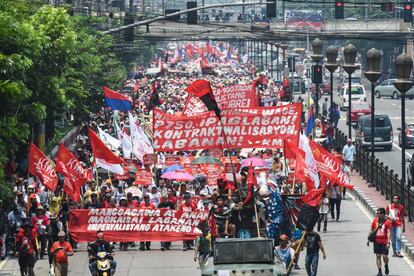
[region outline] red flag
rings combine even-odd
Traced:
[[[90,141],[96,162],[96,165],[108,170],[108,171],[119,174],[123,174],[123,169],[121,165],[125,163],[123,159],[122,159],[116,155],[108,148],[106,146],[94,132],[89,128],[88,133]]]
[[[208,110],[213,111],[215,111],[216,117],[221,118],[220,114],[220,110],[214,97],[214,95],[209,81],[203,80],[196,80],[189,86],[185,89],[185,91],[195,96],[200,98],[206,106]]]
[[[258,186],[257,179],[254,174],[252,164],[250,164],[246,181],[248,189],[248,194],[244,202],[244,204],[248,203],[253,197],[254,186],[255,187],[257,187]]]
[[[45,187],[50,190],[54,192],[58,181],[58,178],[55,169],[52,165],[48,159],[41,150],[31,143],[29,150],[29,171],[32,175],[37,176]]]
[[[325,190],[325,187],[317,189],[314,189],[310,191],[306,194],[300,198],[303,202],[303,203],[313,207],[317,207],[321,201],[323,194]]]
[[[56,160],[56,171],[64,175],[65,178],[63,188],[65,193],[72,196],[73,200],[77,203],[80,199],[80,189],[83,184],[91,178],[91,174],[90,170],[85,169],[72,153],[62,144],[60,144],[58,154]]]
[[[295,162],[295,170],[294,174],[295,176],[295,180],[301,181],[305,181],[305,169],[307,165],[305,161],[305,152],[301,149],[297,148],[299,147],[293,143],[289,142],[288,140],[284,140],[284,156],[290,161]]]

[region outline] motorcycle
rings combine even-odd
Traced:
[[[7,236],[6,249],[13,257],[16,253],[17,249],[16,241],[16,238],[18,231],[19,228],[21,227],[22,223],[21,221],[18,221],[14,222],[10,222]]]
[[[105,252],[98,252],[96,256],[97,272],[97,276],[111,276],[113,275],[111,269],[110,259],[110,255]]]

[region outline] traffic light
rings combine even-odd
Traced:
[[[407,2],[403,4],[404,6],[403,18],[404,20],[402,21],[407,22],[412,22],[412,4],[413,3]]]
[[[187,24],[197,25],[197,11],[189,11],[191,12],[187,12]],[[197,2],[195,1],[187,1],[187,9],[197,8]]]
[[[295,58],[293,56],[289,56],[288,59],[288,64],[289,72],[295,72]]]
[[[322,82],[322,65],[313,65],[312,68],[312,83],[317,84],[321,84]]]
[[[268,18],[272,18],[276,17],[276,0],[271,0],[272,3],[266,5],[266,15]],[[267,2],[269,2],[268,0]]]
[[[340,1],[335,1],[335,19],[344,19],[344,2]]]

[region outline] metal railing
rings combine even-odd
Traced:
[[[409,221],[414,221],[414,190],[406,183],[403,184],[401,178],[395,172],[374,156],[375,162],[371,163],[371,154],[367,150],[356,144],[356,155],[354,165],[355,170],[368,182],[388,200],[392,199],[393,195],[399,195],[400,202],[404,205]],[[344,133],[339,130],[336,130],[335,135],[334,145],[338,150],[342,150],[346,143],[347,137]],[[372,176],[371,173],[371,168],[373,165]],[[387,206],[378,206],[382,208]]]

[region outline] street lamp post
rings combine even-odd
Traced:
[[[406,184],[406,165],[405,155],[406,143],[405,110],[405,93],[412,87],[413,83],[410,79],[413,63],[412,58],[405,53],[398,55],[395,61],[397,79],[394,83],[394,85],[401,93],[401,130],[402,146],[401,144],[402,152],[401,158],[402,168],[402,181],[400,189],[400,196],[403,200],[403,195],[404,187]]]
[[[338,68],[338,65],[336,60],[338,55],[338,51],[336,47],[332,46],[329,46],[326,51],[327,61],[326,65],[325,63],[325,67],[330,73],[330,114],[329,112],[330,118],[330,123],[333,123],[333,75],[334,71]]]
[[[323,45],[321,40],[317,38],[316,39],[312,41],[312,47],[313,55],[310,56],[317,65],[323,58],[322,51],[322,47]],[[320,84],[318,83],[315,84],[316,88],[316,94],[315,113],[315,117],[316,119],[319,115],[319,89]]]
[[[374,150],[375,125],[375,91],[374,93],[375,88],[375,84],[381,75],[380,67],[382,52],[374,48],[371,48],[367,53],[367,65],[368,69],[365,73],[366,78],[371,82],[371,172],[370,170],[371,178],[371,185],[373,185],[374,169],[373,165],[375,161]]]
[[[348,138],[352,140],[352,130],[351,119],[351,115],[352,87],[352,74],[358,67],[355,63],[356,60],[357,50],[355,46],[351,44],[349,44],[344,48],[344,52],[345,64],[344,63],[343,68],[348,74],[348,123],[349,121],[348,130]]]
[[[277,42],[275,43],[274,44],[276,48],[276,58],[277,56],[276,63],[276,74],[277,72],[276,76],[277,80],[280,80],[279,69],[279,49],[281,45],[281,43]]]

